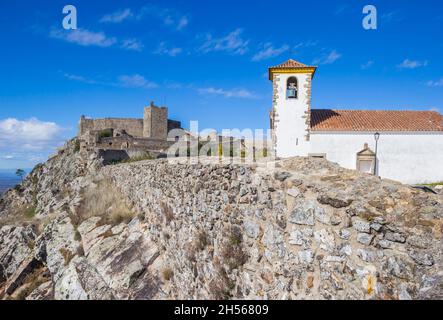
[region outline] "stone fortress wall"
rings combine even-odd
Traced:
[[[144,109],[144,117],[143,122],[144,124],[143,137],[165,140],[167,139],[168,129],[168,110],[165,108],[161,108],[151,107]]]
[[[144,123],[143,119],[134,119],[116,118],[94,119],[88,119],[83,116],[80,120],[79,129],[79,136],[83,136],[93,131],[99,131],[108,129],[112,128],[115,130],[124,130],[130,135],[137,137],[143,137]]]
[[[101,149],[106,150],[120,150],[153,151],[166,150],[172,143],[167,141],[168,132],[177,128],[181,128],[181,122],[168,119],[168,109],[165,107],[156,107],[152,101],[150,106],[144,108],[144,117],[140,119],[111,118],[99,119],[89,119],[84,116],[80,118],[78,133],[81,150]]]

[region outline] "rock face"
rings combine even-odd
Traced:
[[[0,233],[0,297],[34,299],[275,299],[443,299],[442,239],[443,225],[443,198],[391,181],[387,181],[341,168],[322,159],[297,158],[279,161],[274,170],[262,165],[251,166],[216,163],[208,158],[199,164],[183,164],[159,160],[101,167],[97,156],[77,153],[73,140],[58,155],[34,170],[21,187],[7,193],[0,201],[0,219],[4,218]],[[105,208],[96,216],[81,211],[88,188],[103,180],[110,181],[131,206],[134,216],[126,221],[104,219],[112,208]],[[36,217],[27,222],[21,220],[17,209],[30,204],[35,205]]]

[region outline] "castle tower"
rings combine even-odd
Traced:
[[[310,128],[311,94],[311,82],[317,67],[308,66],[290,59],[279,65],[269,68],[269,78],[273,83],[273,107],[270,115],[273,145],[275,154],[278,157],[307,156],[309,152]]]
[[[143,126],[143,137],[148,138],[163,140],[167,140],[168,128],[168,111],[166,107],[156,107],[152,101],[149,107],[145,107],[144,111]]]

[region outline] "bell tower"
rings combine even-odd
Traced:
[[[269,78],[273,83],[273,104],[270,116],[271,124],[273,148],[276,156],[281,158],[297,156],[307,156],[309,152],[310,130],[311,96],[311,89],[312,79],[317,68],[313,66],[308,66],[291,59],[289,60],[279,65],[269,68]]]

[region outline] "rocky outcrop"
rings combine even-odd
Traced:
[[[23,261],[27,259],[33,252],[34,243],[36,236],[34,228],[31,226],[15,226],[11,225],[9,226],[5,226],[0,229],[0,283],[11,277],[19,268]]]
[[[204,159],[198,164],[181,163],[164,160],[144,161],[103,167],[97,154],[79,154],[74,139],[52,159],[36,168],[20,187],[5,194],[0,201],[0,274],[0,298],[53,299],[223,299],[231,298],[252,299],[438,299],[443,297],[442,253],[443,197],[394,182],[344,169],[321,159],[296,158],[275,162],[275,169],[268,164],[247,165],[221,164],[213,159]],[[96,195],[106,191],[96,189],[104,181],[111,184],[132,211],[131,215],[108,216],[127,206],[118,205],[108,194],[108,203],[93,205],[97,198],[87,197],[93,189]],[[35,206],[35,217],[20,218],[22,207]]]
[[[101,166],[101,162],[97,155],[93,153],[89,156],[81,153],[78,148],[78,141],[74,139],[66,143],[63,148],[59,149],[58,154],[49,159],[46,163],[37,165],[21,184],[10,190],[0,197],[0,219],[4,219],[8,217],[16,217],[17,221],[24,212],[27,216],[41,218],[63,210],[67,207],[73,208],[78,205],[81,200],[79,196],[79,192],[91,179],[90,175],[94,174]]]

